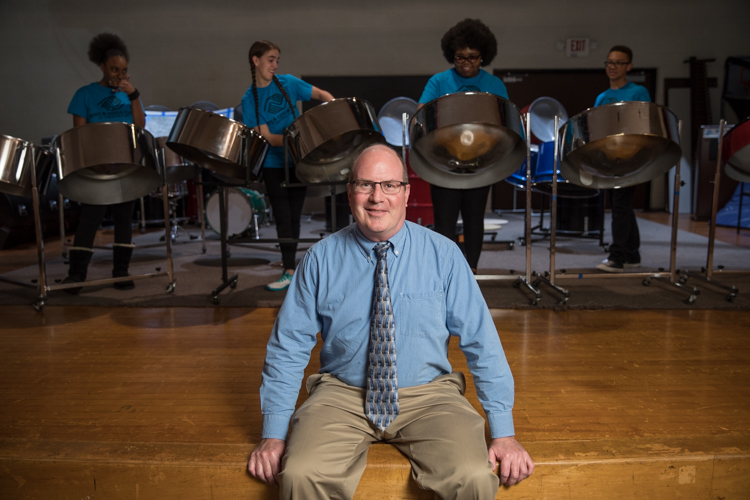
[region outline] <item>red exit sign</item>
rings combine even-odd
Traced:
[[[590,44],[590,40],[587,38],[568,38],[566,41],[566,57],[587,57],[589,54]]]

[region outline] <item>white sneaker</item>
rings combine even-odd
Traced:
[[[293,275],[286,272],[284,272],[281,278],[267,285],[266,284],[266,288],[271,291],[282,291],[288,288],[291,282]]]

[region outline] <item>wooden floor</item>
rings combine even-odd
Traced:
[[[278,492],[248,477],[244,471],[247,456],[260,435],[259,384],[266,342],[277,311],[273,309],[202,308],[198,309],[120,309],[47,306],[42,315],[28,308],[0,307],[0,498],[5,499],[201,499],[276,498]],[[494,311],[493,315],[516,381],[515,419],[517,436],[537,462],[536,474],[518,486],[499,491],[498,498],[713,498],[750,498],[750,312],[703,311]],[[374,445],[356,498],[432,498],[409,479],[409,463],[391,446]],[[463,355],[452,342],[450,355],[455,368],[468,373]],[[307,373],[316,372],[318,363],[315,350]],[[467,396],[479,409],[472,383]]]

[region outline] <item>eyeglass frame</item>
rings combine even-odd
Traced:
[[[605,61],[604,63],[604,67],[606,68],[611,66],[616,67],[620,67],[625,66],[631,64],[631,61],[626,62],[618,61]]]
[[[379,185],[382,192],[387,195],[391,195],[400,194],[402,187],[410,185],[408,184],[410,183],[401,181],[393,180],[389,180],[377,182],[364,179],[359,179],[348,182],[352,187],[353,191],[358,194],[370,194],[374,193],[376,185]],[[360,182],[364,182],[372,184],[372,189],[369,191],[362,191],[358,190],[357,183],[362,183]],[[384,183],[398,184],[398,189],[394,192],[390,193],[385,190],[383,186]]]
[[[482,61],[482,57],[480,53],[479,55],[471,55],[467,57],[462,56],[458,55],[454,55],[454,62],[457,64],[461,64],[464,62],[470,62],[471,64],[475,64]]]

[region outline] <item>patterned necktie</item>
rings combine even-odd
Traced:
[[[375,251],[378,257],[375,281],[375,290],[372,321],[370,335],[370,349],[367,376],[367,387],[365,407],[365,412],[368,418],[380,429],[384,431],[399,413],[397,381],[395,327],[388,283],[386,255],[391,243],[387,241],[375,246]]]

